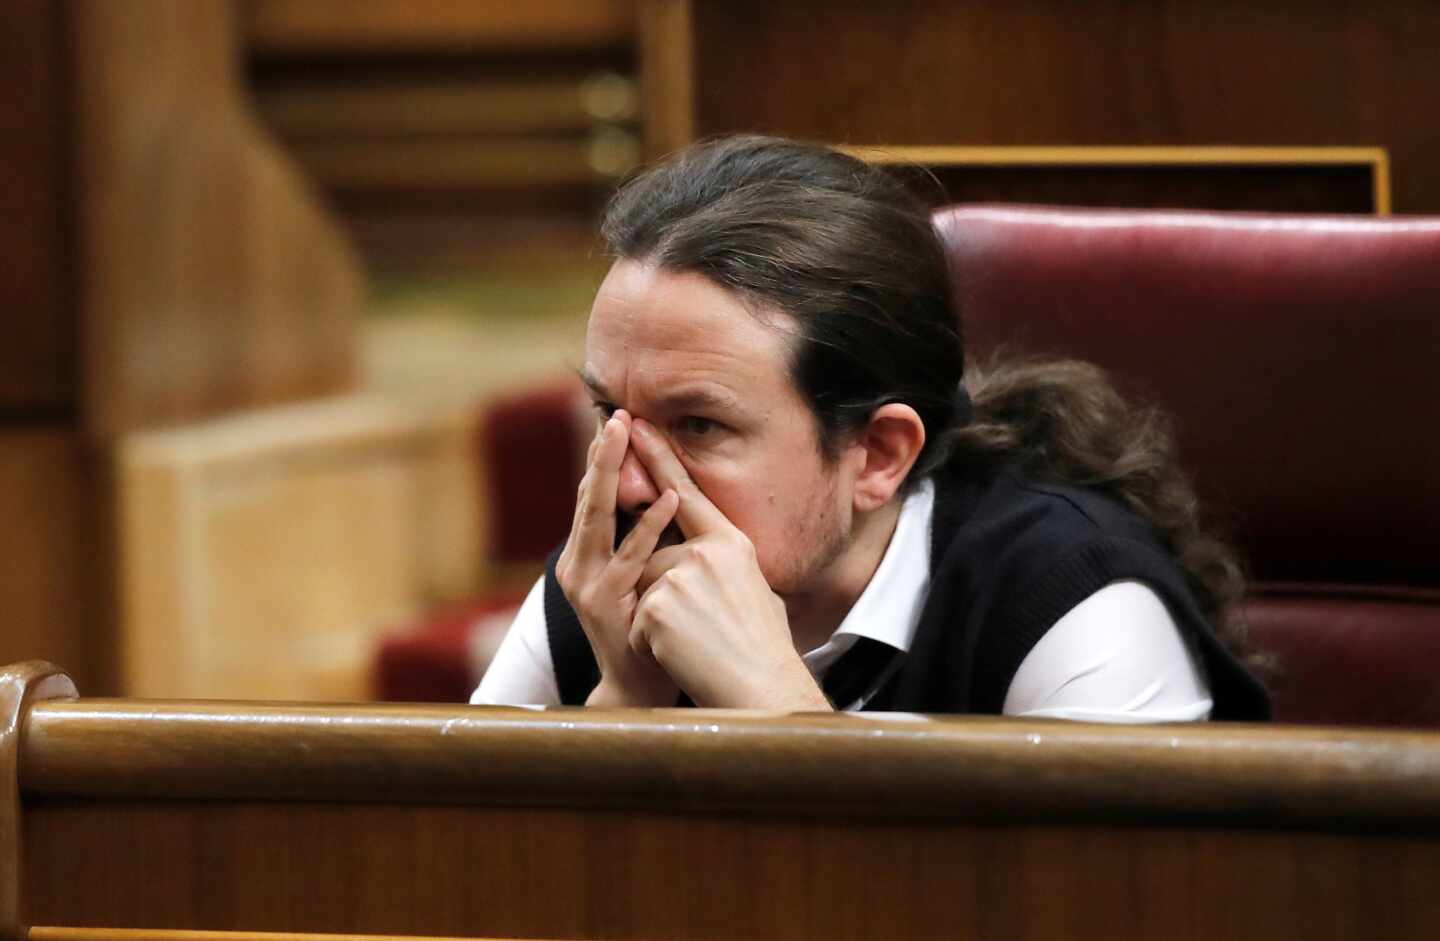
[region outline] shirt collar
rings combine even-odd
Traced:
[[[805,654],[803,659],[813,672],[821,672],[851,646],[857,637],[867,637],[907,653],[918,626],[930,581],[930,533],[935,495],[933,479],[926,478],[903,502],[896,527],[876,572],[832,636],[821,646]]]

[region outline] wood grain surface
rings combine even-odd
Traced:
[[[28,794],[93,798],[195,798],[483,803],[839,814],[868,818],[1109,820],[1142,817],[1272,825],[1402,827],[1440,822],[1440,734],[1224,724],[1118,726],[971,717],[865,719],[831,715],[780,716],[707,710],[603,711],[437,706],[313,705],[127,700],[40,704],[31,713],[21,778]]]
[[[1115,938],[1434,937],[1440,922],[1440,735],[1215,725],[1118,727],[1008,720],[781,716],[689,710],[621,712],[401,706],[272,706],[245,703],[81,700],[31,706],[20,753],[29,908],[37,941],[124,941],[138,936],[65,933],[76,928],[553,938],[910,938],[918,937]],[[219,937],[162,936],[160,941],[225,941]]]
[[[72,4],[74,199],[76,298],[81,317],[82,427],[91,438],[108,441],[118,434],[347,391],[354,386],[362,279],[354,253],[309,186],[254,118],[243,88],[235,7],[224,0],[150,0],[140,16],[127,5],[92,1]]]
[[[472,422],[468,410],[418,410],[376,397],[343,397],[128,437],[120,453],[122,566],[120,582],[124,689],[129,696],[344,700],[370,697],[373,660],[381,633],[444,603],[473,597],[478,588],[480,539],[471,466]]]
[[[69,112],[66,96],[65,8],[42,0],[13,0],[0,6],[0,29],[5,37],[5,52],[0,57],[0,162],[7,178],[0,190],[0,257],[5,260],[0,276],[0,317],[6,341],[0,345],[0,420],[8,414],[46,413],[53,417],[70,409],[75,402],[76,332],[69,308],[65,271],[69,246],[67,236],[66,126]]]
[[[51,425],[0,427],[0,557],[5,563],[0,568],[0,663],[36,659],[65,663],[89,689],[111,689],[103,677],[105,637],[101,628],[98,564],[104,537],[96,535],[102,524],[100,461],[72,427]]]
[[[296,803],[43,801],[26,810],[33,923],[50,925],[572,938],[1154,938],[1158,939],[1431,938],[1440,927],[1440,849],[1432,836],[1176,827],[1139,819],[1117,826],[930,820],[861,822],[847,817],[524,808]]]
[[[23,0],[0,8],[6,53],[0,60],[0,158],[6,181],[0,189],[0,318],[5,326],[0,354],[0,552],[6,563],[0,576],[0,662],[38,657],[64,663],[93,693],[116,689],[115,500],[111,447],[118,434],[348,389],[354,377],[360,275],[346,242],[307,187],[250,115],[242,90],[233,4],[226,0],[148,0],[143,4]]]
[[[645,150],[648,159],[657,159],[696,139],[696,99],[695,38],[691,17],[692,0],[639,0],[637,14],[644,115]]]
[[[1089,146],[1159,145],[1376,146],[1388,149],[1394,162],[1396,212],[1440,213],[1440,155],[1430,125],[1416,116],[1440,113],[1440,78],[1430,52],[1440,41],[1440,6],[1425,0],[1391,0],[1367,5],[1259,0],[1064,3],[1059,0],[988,4],[925,0],[891,4],[848,2],[823,5],[742,0],[673,0],[688,10],[695,98],[691,136],[746,130],[857,144]]]
[[[76,690],[69,678],[54,665],[41,661],[26,661],[0,668],[0,940],[21,939],[24,935],[25,895],[22,811],[19,780],[25,718],[32,704],[40,700],[77,696]]]
[[[324,55],[429,54],[582,48],[627,42],[633,30],[633,0],[546,0],[540,3],[517,3],[512,0],[369,0],[361,5],[348,0],[244,0],[239,4],[248,42],[262,55]]]

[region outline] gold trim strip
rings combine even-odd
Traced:
[[[1002,165],[1028,166],[1043,165],[1267,165],[1275,164],[1330,165],[1358,164],[1388,170],[1388,153],[1383,147],[1273,147],[1213,146],[1182,147],[1033,146],[838,146],[838,150],[877,164]]]
[[[1065,166],[1079,167],[1234,166],[1368,166],[1372,182],[1372,202],[1376,216],[1390,216],[1392,209],[1389,151],[1381,147],[1260,147],[1238,146],[998,146],[845,146],[836,146],[838,150],[879,166],[927,165],[932,166],[1020,167]]]
[[[1392,212],[1392,201],[1390,163],[1388,151],[1378,148],[1378,155],[1373,174],[1374,190],[1374,202],[1377,216],[1389,216]]]
[[[442,937],[407,935],[382,935],[209,930],[60,927],[30,927],[27,941],[500,941],[502,939],[470,937]],[[518,941],[542,941],[542,939],[518,939]]]

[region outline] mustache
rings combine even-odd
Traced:
[[[639,516],[621,512],[617,512],[616,516],[615,535],[613,549],[618,550],[625,537],[632,531],[639,521]],[[680,544],[685,541],[685,537],[676,523],[672,521],[663,531],[656,545],[657,549]]]

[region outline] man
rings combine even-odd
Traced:
[[[793,711],[844,708],[998,712],[1118,721],[1260,718],[1269,712],[1265,693],[1212,628],[1230,597],[1234,564],[1179,511],[1189,497],[1173,468],[1161,468],[1164,499],[1145,502],[1153,482],[1108,473],[1139,449],[1164,450],[1092,370],[1072,363],[1003,369],[977,385],[974,407],[961,380],[966,366],[945,256],[925,212],[895,180],[833,150],[746,136],[702,144],[641,175],[612,200],[603,231],[617,257],[591,308],[582,378],[600,415],[570,535],[523,607],[472,701],[619,706],[695,705]],[[1114,481],[1106,491],[1074,486],[1069,476]],[[1187,572],[1176,555],[1216,563]],[[1055,403],[1065,405],[1068,428],[1051,421]],[[1125,507],[1125,502],[1154,509],[1150,520]]]

